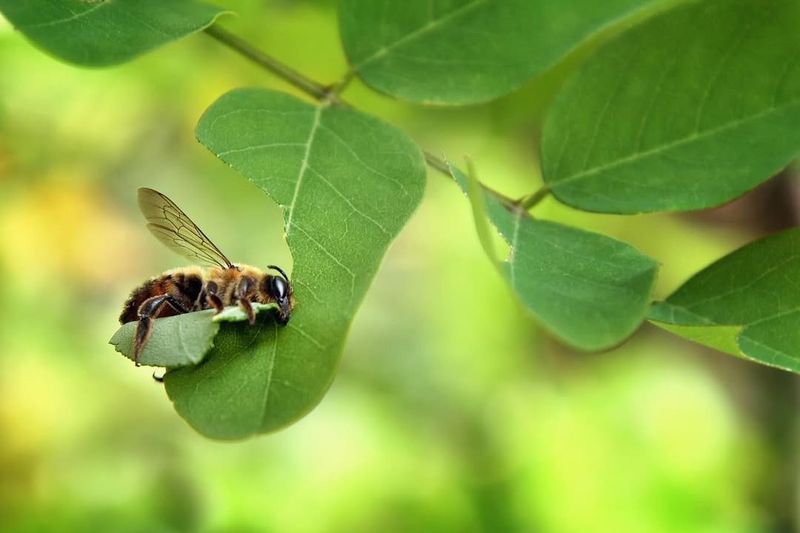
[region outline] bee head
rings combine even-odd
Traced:
[[[268,268],[277,271],[280,275],[272,275],[268,274],[264,276],[265,291],[272,301],[274,301],[279,307],[279,321],[285,325],[290,320],[292,309],[292,287],[288,277],[282,269],[274,265],[269,265]]]

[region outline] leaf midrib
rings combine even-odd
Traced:
[[[308,162],[314,140],[320,124],[320,119],[323,108],[322,106],[316,106],[313,119],[307,140],[305,144],[305,152],[300,167],[291,202],[287,209],[289,210],[285,227],[286,236],[289,237],[292,227],[292,222],[301,185],[308,169]]]
[[[111,3],[104,1],[83,11],[76,13],[74,13],[70,16],[62,19],[58,19],[40,23],[19,26],[22,29],[36,29],[61,25],[80,19],[96,11],[105,6],[109,5]]]
[[[551,181],[551,187],[554,191],[560,186],[591,177],[609,170],[639,161],[668,151],[696,141],[704,139],[762,118],[778,111],[782,111],[800,104],[800,98],[789,100],[784,104],[779,106],[772,106],[765,110],[724,124],[701,132],[696,132],[688,136],[656,146],[650,149],[621,158],[609,163],[579,172],[561,179],[555,178]]]
[[[390,43],[384,45],[370,55],[363,59],[353,66],[353,70],[358,71],[366,65],[386,55],[394,49],[423,35],[441,26],[445,23],[462,15],[482,4],[486,4],[489,0],[475,0],[456,9],[437,19],[433,19],[423,26]]]
[[[673,308],[682,310],[687,314],[710,322],[705,324],[693,324],[681,322],[669,322],[658,319],[650,319],[658,322],[662,322],[678,326],[697,327],[736,326],[746,328],[761,324],[765,322],[784,317],[791,314],[800,313],[800,304],[790,309],[759,318],[755,321],[734,323],[720,322],[707,316],[694,312],[682,305],[663,302]]]

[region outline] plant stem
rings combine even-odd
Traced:
[[[423,151],[424,156],[427,163],[430,167],[438,171],[448,177],[453,179],[447,162],[427,151]],[[479,181],[478,183],[483,190],[494,196],[506,205],[507,207],[512,208],[516,206],[516,202],[512,199],[486,185]]]
[[[332,85],[326,86],[311,79],[265,53],[243,39],[215,24],[205,29],[206,33],[221,43],[262,67],[281,79],[320,102],[327,102],[339,105],[350,106],[347,102],[338,97],[339,92],[344,89],[355,74],[351,69],[341,82]],[[448,165],[445,161],[424,150],[424,156],[428,165],[448,177],[452,179]],[[516,205],[515,201],[481,183],[482,189],[496,197],[510,208]]]
[[[518,200],[516,203],[518,207],[525,211],[528,211],[534,207],[550,194],[550,189],[545,185],[533,193]]]
[[[204,30],[207,34],[249,59],[261,66],[283,80],[314,98],[318,100],[326,100],[329,96],[329,91],[327,87],[307,77],[281,62],[264,53],[243,39],[214,24]]]

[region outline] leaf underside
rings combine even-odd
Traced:
[[[602,235],[551,222],[534,219],[521,210],[509,211],[493,195],[485,194],[486,214],[511,247],[511,254],[504,266],[506,280],[525,306],[551,331],[568,344],[583,350],[602,350],[620,343],[640,325],[646,316],[657,271],[657,263],[629,245]],[[469,191],[467,176],[452,166],[451,173],[465,192]]]
[[[283,210],[287,240],[294,259],[292,278],[296,303],[292,319],[285,328],[263,326],[256,330],[238,325],[223,325],[204,364],[168,372],[164,383],[178,413],[200,432],[213,438],[234,439],[278,429],[300,418],[317,404],[331,384],[349,326],[387,248],[422,199],[425,171],[421,152],[402,132],[371,117],[343,107],[314,106],[284,94],[262,89],[240,89],[224,95],[205,112],[197,127],[197,139],[218,157],[263,189]]]
[[[800,268],[800,229],[792,229],[768,237],[747,245],[721,259],[694,276],[664,301],[653,305],[649,319],[679,335],[763,364],[800,373],[800,282],[796,281]]]
[[[800,152],[800,63],[796,59],[800,54],[800,4],[794,0],[708,0],[673,9],[629,30],[599,50],[563,88],[547,117],[542,140],[543,176],[557,199],[582,210],[618,213],[691,210],[715,206],[735,198],[774,175]]]
[[[658,3],[651,0],[564,0],[557,2],[520,0],[343,0],[340,5],[340,31],[344,48],[353,70],[371,87],[396,97],[422,103],[465,104],[486,101],[509,93],[531,78],[554,64],[588,37],[648,5]]]
[[[0,0],[0,11],[14,27],[40,48],[63,61],[86,66],[107,66],[125,62],[152,49],[208,27],[225,11],[215,6],[190,0]]]

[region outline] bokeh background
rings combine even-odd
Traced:
[[[291,264],[278,209],[257,188],[219,162],[193,139],[193,128],[202,111],[227,89],[253,85],[292,90],[201,33],[107,71],[67,67],[37,51],[0,18],[0,530],[5,531],[649,531],[745,532],[794,530],[798,452],[795,377],[696,346],[645,324],[625,345],[602,354],[577,353],[552,340],[525,314],[484,257],[474,232],[469,205],[452,182],[431,172],[424,202],[390,251],[354,323],[334,385],[319,407],[300,422],[278,433],[235,443],[216,443],[199,436],[178,417],[148,368],[136,368],[107,345],[128,292],[149,276],[187,263],[164,248],[146,232],[134,198],[137,186],[153,186],[175,199],[233,259],[257,265]],[[513,197],[531,192],[539,183],[536,141],[543,113],[566,68],[562,68],[513,95],[487,105],[458,109],[426,109],[394,101],[354,83],[345,96],[359,107],[403,128],[426,149],[454,160],[471,156],[483,180]],[[663,263],[656,296],[664,297],[695,271],[760,234],[794,223],[790,178],[784,178],[722,210],[698,216],[615,217],[576,213],[548,199],[537,214],[626,239]],[[335,2],[325,1],[224,1],[241,15],[224,19],[225,26],[320,82],[334,82],[347,70],[337,34]]]

